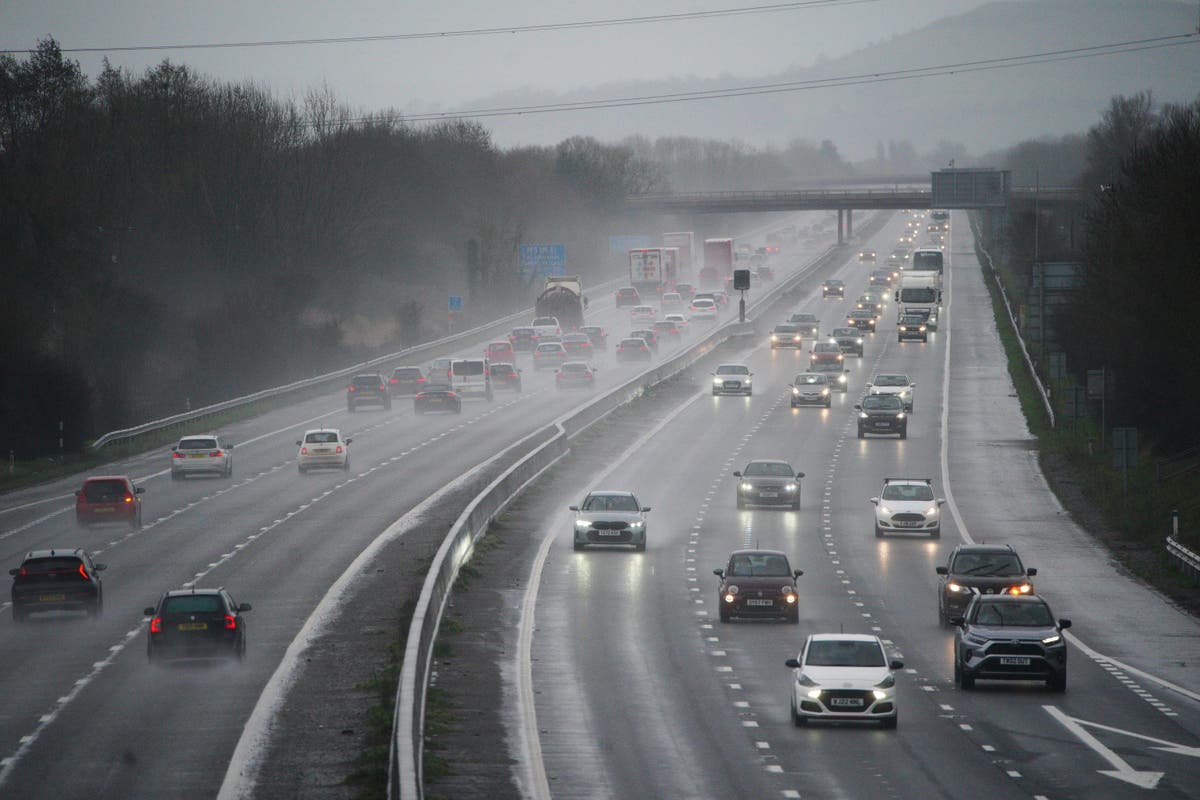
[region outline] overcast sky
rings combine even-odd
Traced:
[[[809,66],[822,55],[837,56],[983,4],[977,0],[834,0],[836,5],[771,13],[566,31],[511,33],[493,36],[290,46],[69,54],[94,78],[104,56],[137,74],[166,58],[190,65],[203,74],[235,81],[250,79],[284,96],[301,97],[307,88],[325,84],[357,111],[392,107],[411,112],[451,108],[497,92],[525,88],[561,91],[632,79],[768,75],[793,65]],[[215,43],[417,33],[535,25],[760,6],[771,0],[641,0],[558,0],[442,0],[438,2],[386,2],[382,0],[298,0],[288,3],[206,0],[186,3],[175,0],[0,0],[0,49],[31,49],[41,37],[53,36],[63,48]]]

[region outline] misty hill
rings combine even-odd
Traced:
[[[751,97],[484,120],[500,144],[550,144],[579,133],[611,141],[638,134],[651,137],[682,135],[784,145],[791,139],[833,140],[843,155],[854,160],[874,156],[877,142],[908,139],[922,152],[943,139],[963,143],[974,154],[1010,145],[1022,139],[1082,131],[1094,124],[1111,96],[1151,89],[1158,101],[1186,102],[1195,99],[1200,82],[1200,43],[1170,48],[1033,66]],[[899,70],[1022,55],[1196,31],[1197,6],[1169,0],[1019,0],[1015,2],[995,2],[869,46],[852,54],[768,76],[709,79],[684,78],[603,85],[560,94],[523,90],[481,98],[464,107],[477,108],[660,94]]]

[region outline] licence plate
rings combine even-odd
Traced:
[[[601,536],[612,537],[616,537],[620,536],[624,533],[620,531],[606,530],[599,530],[601,531],[596,531],[596,535]]]
[[[906,528],[914,528],[919,526],[923,523],[918,522],[908,521],[893,522],[897,527]]]
[[[56,602],[65,600],[65,594],[46,594],[44,595],[39,595],[39,602]]]
[[[774,605],[774,601],[767,599],[748,599],[745,603],[749,606],[755,606],[770,607]]]
[[[998,662],[1002,665],[1017,666],[1029,666],[1032,660],[1028,657],[1000,657]]]
[[[878,421],[874,423],[874,427],[890,427],[890,423],[885,421],[883,422]]]
[[[431,404],[436,404],[442,402],[443,398],[439,397],[434,397],[430,398],[426,398],[426,401]]]
[[[178,624],[178,630],[184,631],[199,630],[206,630],[208,626],[206,622],[188,622]]]
[[[188,457],[193,459],[206,457],[206,454],[189,454]]]
[[[864,701],[860,698],[831,698],[829,703],[830,707],[862,707]]]
[[[778,492],[760,492],[760,497],[765,498],[773,498],[778,497]]]
[[[110,513],[114,512],[114,507],[98,507],[92,510],[95,513]]]

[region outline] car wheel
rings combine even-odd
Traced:
[[[713,390],[712,392],[712,396],[718,396],[719,394],[720,393],[716,390]]]
[[[799,624],[800,619],[798,606],[797,608],[795,608],[787,615],[786,620],[789,624]]]
[[[459,405],[455,407],[455,412],[453,413],[460,414],[462,413],[462,407],[460,403]]]
[[[905,428],[900,431],[899,436],[900,439],[906,439],[907,437],[907,432],[906,428]]]
[[[102,616],[103,606],[102,600],[97,599],[87,610],[88,617],[95,619]]]
[[[424,414],[424,411],[422,407],[414,407],[414,414]]]
[[[860,439],[864,439],[865,435],[863,430],[861,427],[858,429],[857,436]]]
[[[584,543],[579,542],[574,540],[573,545],[573,549],[575,552],[579,552],[583,550],[585,546]]]
[[[742,497],[738,496],[736,500],[736,507],[739,509],[744,509],[746,506],[745,500]]]
[[[350,462],[348,458],[347,458],[345,462],[343,463],[342,468],[343,471],[349,471],[350,469]]]
[[[940,528],[930,531],[930,535],[932,539],[940,539]]]
[[[134,530],[140,529],[142,526],[141,516],[139,512],[136,516],[131,519],[129,523],[129,527]]]
[[[830,399],[825,402],[825,408],[827,409],[831,408],[831,399]]]
[[[969,675],[966,670],[956,663],[955,669],[958,683],[961,689],[966,690],[972,690],[975,685],[975,680],[974,676]]]
[[[877,538],[884,538],[884,533],[877,523],[874,528],[875,536]]]
[[[390,411],[392,406],[390,401],[386,403],[385,403],[383,407],[385,411]]]
[[[646,543],[642,541],[642,543],[635,545],[635,550],[638,552],[644,552],[646,549]]]
[[[745,393],[747,397],[751,397],[753,394],[752,390],[749,390]]]
[[[355,411],[355,406],[352,402],[347,404],[347,409],[348,413],[354,413]]]
[[[794,727],[803,727],[807,726],[808,718],[799,714],[793,705],[791,716]]]
[[[798,499],[791,504],[791,509],[797,511],[801,509],[801,503],[799,499]]]
[[[26,615],[23,609],[16,605],[12,606],[12,618],[14,623],[21,624],[26,620]]]
[[[898,724],[898,714],[881,720],[881,726],[883,729],[892,730],[896,729]]]
[[[1054,692],[1063,692],[1066,690],[1067,676],[1065,670],[1064,670],[1049,678],[1046,683],[1049,689]]]
[[[722,606],[719,611],[719,620],[723,623],[727,623],[731,621],[731,616],[727,610]],[[717,602],[721,602],[720,597]]]

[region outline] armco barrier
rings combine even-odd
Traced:
[[[408,635],[397,691],[389,772],[388,797],[403,800],[418,800],[423,794],[422,764],[425,697],[431,663],[431,655],[444,608],[461,566],[469,560],[475,542],[486,532],[488,524],[527,486],[569,451],[569,439],[657,383],[683,371],[730,337],[755,334],[754,322],[740,323],[735,321],[719,326],[687,350],[646,371],[511,446],[510,454],[521,456],[468,505],[451,528],[431,564],[415,609]],[[843,245],[831,249],[747,307],[747,320],[774,312],[775,306],[790,301],[790,293],[818,270],[837,262],[849,248]],[[860,229],[860,235],[873,233],[889,218],[889,214],[878,214]]]
[[[422,360],[449,354],[460,348],[462,344],[476,338],[506,333],[514,325],[531,318],[533,311],[532,307],[478,327],[394,353],[382,356],[329,373],[185,412],[129,428],[106,433],[92,443],[91,448],[96,451],[113,442],[131,439],[135,437],[181,424],[199,420],[230,410],[268,399],[282,397],[328,383],[344,380],[359,372],[390,364]],[[608,292],[628,281],[622,277],[595,286],[591,291]]]
[[[1200,555],[1187,548],[1171,537],[1166,537],[1166,548],[1169,556],[1179,568],[1195,580],[1200,580]]]

